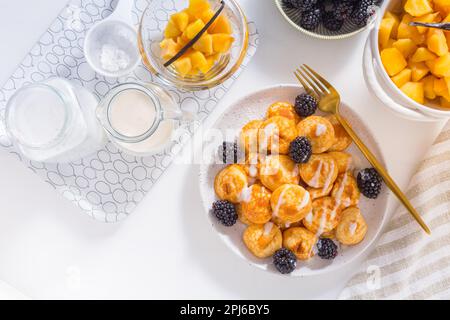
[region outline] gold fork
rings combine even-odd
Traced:
[[[431,234],[430,230],[419,214],[411,204],[405,195],[400,189],[385,169],[354,131],[344,117],[339,114],[340,96],[334,87],[315,71],[305,64],[303,64],[299,69],[298,67],[294,73],[308,94],[318,97],[320,111],[334,114],[337,119],[352,139],[363,154],[371,164],[383,178],[386,184],[393,192],[410,213],[420,225],[426,233]]]

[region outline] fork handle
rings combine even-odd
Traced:
[[[419,214],[409,201],[404,193],[400,189],[382,165],[376,158],[374,154],[368,149],[352,128],[345,118],[338,114],[335,115],[337,119],[347,132],[355,143],[359,149],[371,164],[383,178],[386,184],[397,197],[403,205],[407,208],[410,213],[420,225],[428,235],[432,233]]]

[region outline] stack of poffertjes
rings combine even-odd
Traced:
[[[299,260],[306,260],[314,256],[314,248],[319,238],[328,238],[335,239],[344,245],[356,245],[364,239],[367,229],[367,224],[358,207],[360,193],[353,173],[352,156],[345,151],[353,142],[334,116],[323,116],[312,115],[301,119],[291,103],[278,102],[271,105],[267,111],[265,119],[249,121],[241,130],[239,138],[240,147],[245,151],[245,158],[242,163],[228,165],[216,175],[214,183],[215,192],[219,199],[228,201],[235,204],[240,221],[248,226],[243,235],[243,241],[252,254],[259,258],[271,257],[278,249],[283,247],[292,251]],[[289,155],[289,146],[296,137],[305,137],[311,142],[312,154],[306,163],[295,163]]]

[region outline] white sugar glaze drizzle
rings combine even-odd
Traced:
[[[268,236],[272,230],[274,225],[272,222],[267,222],[264,226],[264,231],[263,235],[266,236]]]
[[[257,169],[256,165],[252,164],[250,164],[249,167],[249,174],[251,178],[255,178],[257,175]]]
[[[354,236],[357,228],[357,224],[353,222],[353,223],[350,224],[348,228],[349,230],[350,235],[353,236]]]
[[[284,203],[283,197],[287,189],[286,187],[280,194],[276,205],[274,210],[273,211],[273,217],[278,217],[278,213],[280,208]]]
[[[322,124],[318,124],[316,127],[315,135],[318,137],[322,135],[327,131],[327,127],[326,126]]]
[[[333,181],[332,180],[335,167],[334,162],[332,162],[328,164],[329,170],[327,178],[322,191],[325,192],[330,186]]]
[[[311,224],[313,221],[313,214],[311,210],[306,216],[305,219],[307,223]]]
[[[309,185],[313,186],[313,187],[318,184],[319,180],[323,165],[323,163],[324,162],[320,161],[319,165],[314,175],[310,181],[309,180]]]
[[[250,202],[252,194],[252,187],[254,186],[249,186],[251,187],[245,187],[241,192],[238,198],[239,202],[243,202],[247,203]]]
[[[310,200],[310,195],[308,191],[305,191],[305,193],[302,200],[298,206],[298,210],[300,210],[306,207],[308,204]]]

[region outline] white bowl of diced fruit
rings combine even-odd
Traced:
[[[364,73],[367,84],[372,91],[391,111],[405,118],[418,121],[437,121],[450,116],[450,33],[439,29],[411,26],[409,22],[450,22],[450,0],[395,0],[386,1],[382,7],[378,20],[367,41],[364,56]]]

